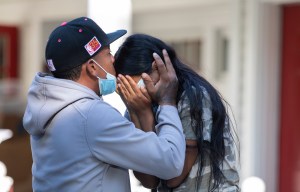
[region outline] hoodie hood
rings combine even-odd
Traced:
[[[81,99],[96,99],[103,100],[95,92],[88,88],[82,85],[70,80],[61,79],[55,78],[47,74],[41,73],[37,73],[29,89],[27,100],[27,105],[23,119],[23,124],[28,133],[32,135],[43,135],[45,131],[46,126],[55,115],[61,110],[67,106]]]

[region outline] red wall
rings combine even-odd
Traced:
[[[8,46],[6,47],[7,49],[8,67],[4,69],[6,75],[5,76],[9,78],[14,78],[18,77],[18,52],[19,54],[18,45],[18,31],[16,27],[0,26],[0,35],[8,38]]]
[[[293,4],[291,5],[286,5],[282,7],[283,34],[282,39],[282,76],[281,99],[281,117],[280,148],[280,161],[279,192],[296,192],[300,191],[300,4]]]

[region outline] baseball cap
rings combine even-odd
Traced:
[[[82,64],[92,57],[98,53],[106,46],[107,46],[119,38],[126,34],[127,30],[118,30],[114,32],[110,33],[105,33],[92,19],[85,17],[81,17],[73,20],[69,22],[64,22],[54,30],[50,35],[47,43],[45,52],[46,62],[48,67],[51,72],[62,73],[70,70]]]

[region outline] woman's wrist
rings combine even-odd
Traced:
[[[149,107],[143,108],[142,107],[135,111],[135,114],[140,118],[146,117],[144,116],[147,115],[152,114],[152,109],[149,105]]]

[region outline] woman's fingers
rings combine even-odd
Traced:
[[[134,80],[128,75],[125,76],[130,86],[133,91],[133,93],[139,93],[140,92],[139,88]]]
[[[147,100],[151,102],[151,98],[146,88],[145,87],[141,87],[143,88],[140,88],[143,95]]]
[[[148,107],[151,105],[151,98],[147,91],[143,86],[143,88],[139,88],[136,83],[130,76],[126,75],[127,76],[119,75],[118,78],[118,90],[120,94],[121,98],[127,107],[130,108],[135,111],[135,110],[138,111],[143,108]],[[152,79],[149,76],[150,80]]]
[[[124,90],[125,88],[129,94],[133,94],[134,92],[130,84],[127,79],[127,77],[126,79],[123,75],[119,74],[118,77],[119,84],[120,83],[124,86]]]
[[[121,86],[121,84],[117,84],[117,89],[119,93],[119,95],[121,99],[128,109],[127,99],[126,101],[126,99],[124,95],[124,94],[121,89],[122,89]]]
[[[119,83],[118,84],[118,89],[121,97],[124,102],[127,102],[129,95],[128,91],[127,90],[123,84]]]

